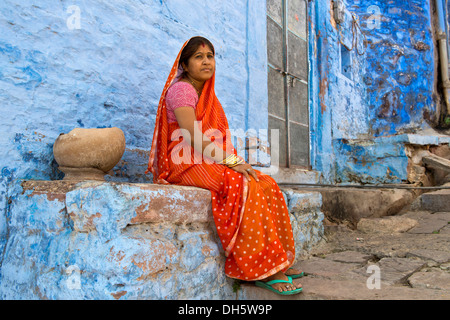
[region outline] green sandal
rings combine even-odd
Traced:
[[[301,274],[288,275],[288,277],[292,277],[290,278],[295,279],[300,278],[304,276],[304,272],[299,273]],[[290,269],[294,269],[292,268],[288,268],[288,270]]]
[[[273,288],[271,285],[278,283],[288,283],[293,284],[291,276],[287,276],[289,280],[288,281],[284,280],[273,280],[265,282],[261,281],[255,281],[255,285],[262,288],[267,289],[275,293],[282,295],[291,295],[301,293],[303,288],[299,288],[294,290],[284,291],[279,291]]]

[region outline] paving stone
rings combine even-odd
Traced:
[[[414,288],[421,288],[432,289],[445,290],[450,292],[450,273],[439,269],[433,269],[428,272],[417,272],[412,275],[408,280],[409,284]]]
[[[392,217],[378,218],[363,218],[358,222],[357,229],[363,232],[368,233],[400,233],[405,232],[417,226],[419,221],[407,217],[399,216],[390,216]]]
[[[445,263],[450,261],[450,252],[446,251],[435,250],[425,249],[418,249],[414,250],[413,248],[406,256],[409,257],[415,257],[419,258],[423,260],[430,260],[435,262],[439,264]]]
[[[450,212],[437,212],[439,213],[430,214],[422,218],[419,222],[418,226],[417,226],[407,232],[416,234],[421,233],[439,233],[440,229],[447,227],[450,221]]]
[[[450,292],[441,290],[437,290],[427,289],[425,294],[424,290],[418,290],[410,287],[394,286],[389,286],[382,283],[380,289],[369,289],[364,278],[358,281],[348,280],[350,281],[340,281],[318,278],[306,277],[302,282],[304,289],[297,299],[315,299],[338,300],[445,300],[450,299]]]
[[[428,216],[433,213],[430,211],[422,211],[418,210],[420,211],[408,211],[398,216],[406,217],[419,221],[424,218],[428,217]]]
[[[353,269],[358,266],[348,263],[340,262],[314,257],[309,258],[311,259],[301,261],[296,264],[295,267],[300,269],[309,275],[331,278],[342,276]]]
[[[450,272],[450,261],[449,263],[445,263],[440,265],[439,267],[440,269],[445,271]]]
[[[355,251],[343,251],[345,252],[341,252],[329,254],[324,259],[331,260],[338,262],[348,263],[361,264],[366,264],[372,257],[373,256],[367,254]]]
[[[409,276],[415,272],[419,270],[426,265],[426,262],[419,260],[403,258],[383,258],[375,264],[379,269],[381,281],[384,285],[391,285],[404,284]],[[367,273],[368,266],[364,266],[364,267],[354,270],[354,273],[368,277],[371,275]]]
[[[383,258],[377,263],[380,268],[381,276],[381,281],[390,284],[399,284],[403,283],[405,279],[415,272],[419,270],[427,264],[424,261],[405,258]]]
[[[445,234],[450,235],[450,224],[449,224],[443,228],[439,230],[439,234]]]
[[[442,232],[449,226],[440,229],[440,234],[423,233],[363,233],[359,230],[348,229],[342,226],[327,234],[326,240],[313,251],[314,257],[300,261],[295,265],[306,272],[306,276],[294,281],[301,284],[304,288],[301,294],[288,297],[277,295],[248,283],[242,285],[242,291],[238,294],[237,299],[262,299],[307,300],[321,299],[330,300],[450,300],[450,291],[447,284],[450,273],[450,237]],[[406,217],[425,223],[431,220],[446,220],[447,214],[424,212],[408,212]],[[381,258],[375,265],[379,267],[381,284],[380,289],[370,289],[368,280],[373,280],[374,272],[368,272],[368,266],[373,265],[372,258]],[[429,272],[425,272],[430,269],[430,265],[434,267]]]
[[[445,290],[427,289],[419,289],[410,287],[381,285],[380,289],[369,289],[364,279],[356,281],[351,280],[341,281],[307,276],[300,279],[303,287],[303,292],[299,294],[290,296],[284,296],[276,294],[248,283],[242,284],[236,299],[243,300],[450,300],[450,292]]]

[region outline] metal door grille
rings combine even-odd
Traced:
[[[307,31],[307,0],[267,0],[267,26],[268,72],[269,116],[269,142],[271,129],[279,129],[279,140],[278,153],[280,167],[304,167],[309,168],[309,121],[308,98],[308,54]],[[277,152],[277,146],[272,146],[271,151]]]

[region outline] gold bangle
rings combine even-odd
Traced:
[[[230,168],[238,165],[244,163],[244,160],[236,157],[234,160],[237,160],[232,163],[228,163],[227,166]]]
[[[237,155],[232,154],[230,155],[220,162],[220,164],[226,165],[226,166],[230,167],[230,168],[235,166],[244,162],[245,161],[241,158],[236,156]]]
[[[236,163],[231,165],[227,165],[228,168],[231,168],[236,166],[242,163],[241,161],[240,163]]]
[[[223,164],[227,164],[236,162],[237,160],[236,156],[233,154],[229,156],[220,163]]]
[[[230,161],[230,159],[234,158],[234,157],[233,153],[232,155],[230,155],[221,161],[220,164],[224,164]]]

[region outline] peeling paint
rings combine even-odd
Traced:
[[[328,89],[328,78],[323,78],[320,83],[320,93],[319,91],[320,100],[321,112],[322,114],[326,112],[327,109],[325,100],[324,98],[327,93]]]
[[[387,183],[406,181],[407,158],[403,155],[392,156],[382,154],[386,149],[376,141],[370,149],[360,143],[375,141],[379,138],[417,132],[429,128],[429,122],[433,120],[439,94],[435,85],[436,69],[433,24],[430,0],[396,1],[374,1],[344,0],[345,8],[345,22],[341,25],[337,24],[333,17],[332,1],[318,2],[309,2],[312,19],[310,26],[309,40],[313,45],[310,49],[316,59],[311,60],[312,66],[310,74],[313,84],[311,101],[313,109],[311,118],[312,136],[312,168],[322,173],[324,181],[333,183],[340,182]],[[366,39],[367,48],[364,54],[359,55],[354,47],[350,52],[341,43],[345,43],[348,48],[355,36],[360,53]],[[404,145],[395,138],[389,138],[389,146],[404,149]],[[351,28],[351,13],[356,16],[359,28]],[[380,12],[380,16],[373,16],[373,12],[368,10],[370,6],[376,6]],[[374,27],[368,23],[374,19],[378,19],[379,27]],[[346,141],[355,141],[360,140],[351,146]]]
[[[118,300],[119,299],[128,293],[126,292],[128,291],[118,291],[120,292],[112,293],[111,294],[114,298],[114,299]]]

